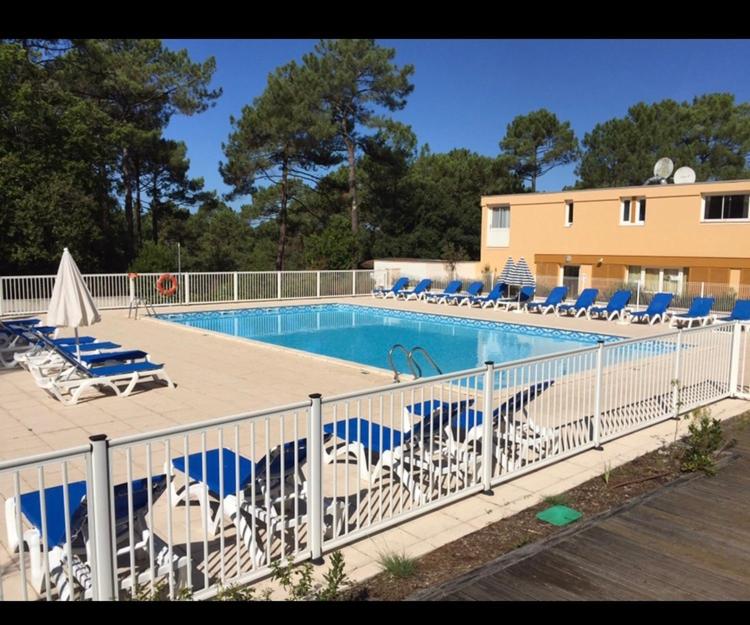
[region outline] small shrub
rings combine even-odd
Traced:
[[[381,554],[378,560],[383,570],[387,572],[393,577],[399,579],[409,578],[415,574],[417,567],[417,563],[415,559],[407,557],[405,554],[387,553],[389,554]]]
[[[169,593],[169,585],[167,579],[162,579],[156,583],[152,589],[150,584],[146,584],[139,588],[136,588],[134,593],[128,599],[132,601],[166,601],[170,600]],[[175,601],[192,601],[194,596],[191,588],[183,588],[175,591]]]
[[[294,601],[309,600],[335,600],[339,598],[344,588],[351,583],[345,572],[345,563],[342,553],[337,551],[331,555],[331,563],[329,571],[323,575],[324,585],[313,585],[313,566],[309,561],[298,566],[294,566],[277,561],[272,564],[272,574],[271,579],[278,582],[288,595],[288,600]]]
[[[604,464],[606,465],[605,466],[604,471],[602,475],[605,485],[609,486],[608,485],[610,480],[612,469],[611,461]]]
[[[563,494],[556,495],[548,496],[543,499],[544,503],[551,506],[555,506],[559,505],[562,506],[567,505],[568,501],[567,497]]]
[[[711,417],[708,409],[702,408],[692,412],[692,422],[689,427],[689,434],[686,440],[686,448],[683,454],[681,469],[687,472],[702,471],[708,475],[714,475],[716,471],[714,459],[714,455],[719,449],[723,441],[723,435],[720,421]]]
[[[221,588],[215,597],[215,601],[252,601],[256,600],[256,589],[251,587],[243,587],[236,585],[226,586]],[[271,590],[267,589],[260,597],[263,599],[268,601]]]

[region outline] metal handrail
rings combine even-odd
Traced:
[[[414,357],[415,352],[421,352],[440,376],[443,372],[428,352],[422,346],[414,346],[411,350],[407,350],[402,344],[395,344],[388,350],[388,358],[389,364],[394,373],[394,382],[399,383],[400,381],[398,370],[393,361],[393,354],[396,349],[400,349],[405,353],[407,363],[413,375],[415,380],[424,376],[421,367]]]
[[[399,348],[405,352],[407,363],[416,380],[421,376],[421,370],[415,369],[414,363],[411,357],[411,353],[401,344],[395,344],[388,350],[388,361],[390,366],[394,373],[394,382],[399,383],[400,381],[398,370],[393,361],[393,354],[396,349]]]
[[[422,377],[422,372],[421,368],[417,362],[414,358],[415,352],[421,352],[436,371],[437,371],[440,376],[443,372],[428,352],[423,347],[419,346],[415,346],[408,354],[408,359],[414,363],[419,372],[419,377]]]

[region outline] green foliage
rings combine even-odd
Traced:
[[[169,584],[167,579],[160,579],[152,588],[150,584],[146,584],[140,587],[136,588],[134,593],[126,597],[126,600],[133,601],[166,601],[170,600],[169,593]],[[176,591],[174,601],[193,601],[193,593],[191,589],[186,587]]]
[[[710,416],[710,410],[706,408],[701,408],[693,411],[691,418],[692,422],[689,426],[689,434],[686,440],[687,446],[683,455],[681,469],[687,472],[702,471],[708,475],[714,475],[716,470],[714,459],[715,454],[721,447],[723,440],[723,435],[720,421]]]
[[[140,39],[62,40],[52,45],[41,40],[0,41],[0,249],[0,273],[53,273],[63,247],[69,247],[83,271],[122,271],[135,256],[142,237],[142,216],[149,200],[156,207],[163,201],[187,201],[203,182],[188,179],[184,144],[162,139],[161,134],[173,114],[193,114],[203,110],[221,93],[207,88],[215,68],[213,58],[201,64],[191,62],[186,52],[166,50],[159,40]],[[158,218],[151,222],[156,229]]]
[[[500,142],[500,148],[509,167],[519,178],[531,181],[531,192],[536,191],[536,180],[554,167],[576,161],[580,155],[578,141],[569,122],[561,122],[555,114],[545,109],[541,109],[525,115],[517,116],[507,127],[505,136]]]
[[[668,156],[679,166],[691,166],[696,172],[697,180],[727,180],[747,178],[750,174],[746,158],[750,150],[750,103],[735,104],[733,95],[726,93],[715,93],[695,97],[691,103],[665,100],[651,104],[639,103],[630,107],[626,116],[597,124],[583,139],[584,154],[576,172],[580,179],[577,186],[587,188],[640,185],[652,175],[653,165],[659,157]]]
[[[215,596],[214,600],[219,601],[252,601],[259,600],[256,596],[256,589],[252,587],[243,587],[236,585],[231,585],[226,587],[222,587]],[[272,592],[272,589],[265,589],[260,596],[260,600],[268,601]]]
[[[326,121],[319,124],[317,128],[318,133],[332,139],[329,152],[348,159],[348,188],[352,232],[357,233],[359,229],[357,165],[357,153],[367,140],[366,135],[361,131],[365,128],[376,129],[387,127],[387,121],[376,113],[376,107],[382,110],[395,111],[405,107],[407,97],[414,88],[409,79],[414,72],[414,67],[410,65],[399,68],[392,63],[396,50],[378,46],[373,39],[342,39],[338,40],[323,40],[317,44],[313,53],[306,54],[303,58],[306,81],[303,97],[308,98],[316,110],[325,113]]]
[[[138,253],[137,257],[130,265],[130,271],[141,273],[156,272],[173,272],[177,270],[177,251],[176,246],[172,246],[162,243],[155,243],[151,241],[145,241]]]
[[[279,583],[285,591],[290,601],[314,600],[320,601],[325,600],[338,600],[341,596],[341,592],[351,583],[345,572],[345,563],[343,555],[338,551],[331,554],[331,561],[329,570],[323,577],[324,581],[323,585],[313,583],[313,566],[309,561],[295,567],[288,563],[284,564],[277,560],[271,564],[272,574],[271,579]]]
[[[358,237],[352,232],[346,216],[338,214],[331,218],[326,228],[318,234],[309,235],[306,239],[305,255],[308,267],[315,269],[348,269],[355,265],[358,254]]]
[[[403,579],[411,577],[417,572],[417,563],[416,559],[407,557],[406,554],[388,553],[386,554],[381,554],[378,561],[384,571],[388,572],[393,577],[399,579]]]

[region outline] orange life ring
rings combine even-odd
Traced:
[[[164,273],[158,279],[156,285],[156,289],[163,297],[171,297],[177,292],[178,286],[178,279],[170,273]],[[169,286],[164,285],[169,281]]]

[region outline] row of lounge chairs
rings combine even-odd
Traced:
[[[302,467],[307,460],[307,441],[303,438],[278,446],[256,463],[226,446],[168,459],[163,474],[116,485],[113,490],[119,587],[125,589],[131,588],[129,553],[148,559],[149,552],[154,553],[153,566],[137,568],[135,583],[140,584],[175,573],[178,587],[186,582],[187,567],[192,565],[179,549],[171,548],[146,523],[150,507],[168,488],[171,506],[199,502],[208,537],[213,538],[227,522],[235,529],[256,567],[270,564],[269,535],[285,532],[306,522],[308,488]],[[425,478],[429,489],[450,474],[460,479],[467,473],[466,468],[480,462],[476,447],[480,443],[485,416],[470,399],[451,403],[432,400],[405,406],[402,425],[394,427],[363,418],[352,418],[324,424],[324,462],[331,463],[353,457],[366,484],[373,488],[385,473],[404,487],[416,504],[426,502]],[[86,481],[67,484],[67,507],[63,486],[55,486],[6,499],[5,520],[11,552],[24,546],[29,550],[33,585],[40,594],[46,587],[57,590],[58,598],[92,597]],[[528,405],[555,382],[550,380],[519,391],[492,412],[494,457],[506,470],[539,459],[546,453],[554,452],[561,439],[555,429],[539,427],[525,414]],[[327,498],[323,503],[326,534],[341,535],[350,515],[343,498]],[[191,568],[193,580],[202,577]],[[21,517],[28,529],[19,528]]]
[[[38,386],[66,405],[76,404],[89,389],[109,390],[118,396],[128,396],[138,384],[145,381],[162,380],[171,388],[175,388],[162,364],[152,362],[148,353],[142,350],[134,349],[121,350],[121,345],[108,341],[100,341],[91,336],[52,338],[56,328],[41,326],[38,319],[23,319],[10,321],[0,321],[0,365],[5,368],[23,367],[32,374]]]
[[[554,313],[558,316],[572,316],[611,320],[626,319],[632,322],[645,322],[652,324],[669,320],[671,327],[692,327],[693,323],[704,325],[716,321],[750,320],[750,300],[737,300],[730,315],[719,318],[711,312],[714,302],[712,297],[695,297],[686,313],[679,314],[668,311],[673,299],[673,293],[655,293],[645,310],[635,311],[627,307],[633,294],[625,289],[616,291],[605,305],[595,305],[599,292],[596,288],[585,288],[573,303],[565,303],[568,291],[567,286],[555,286],[544,300],[533,300],[535,290],[532,286],[522,287],[516,297],[507,297],[508,285],[498,282],[487,295],[481,295],[484,284],[478,281],[471,283],[465,292],[461,292],[462,280],[451,281],[442,292],[429,291],[432,281],[428,279],[421,280],[414,289],[407,289],[409,278],[399,278],[390,289],[373,289],[373,297],[390,298],[407,300],[418,299],[432,303],[501,308],[508,310],[515,308],[542,314]]]

